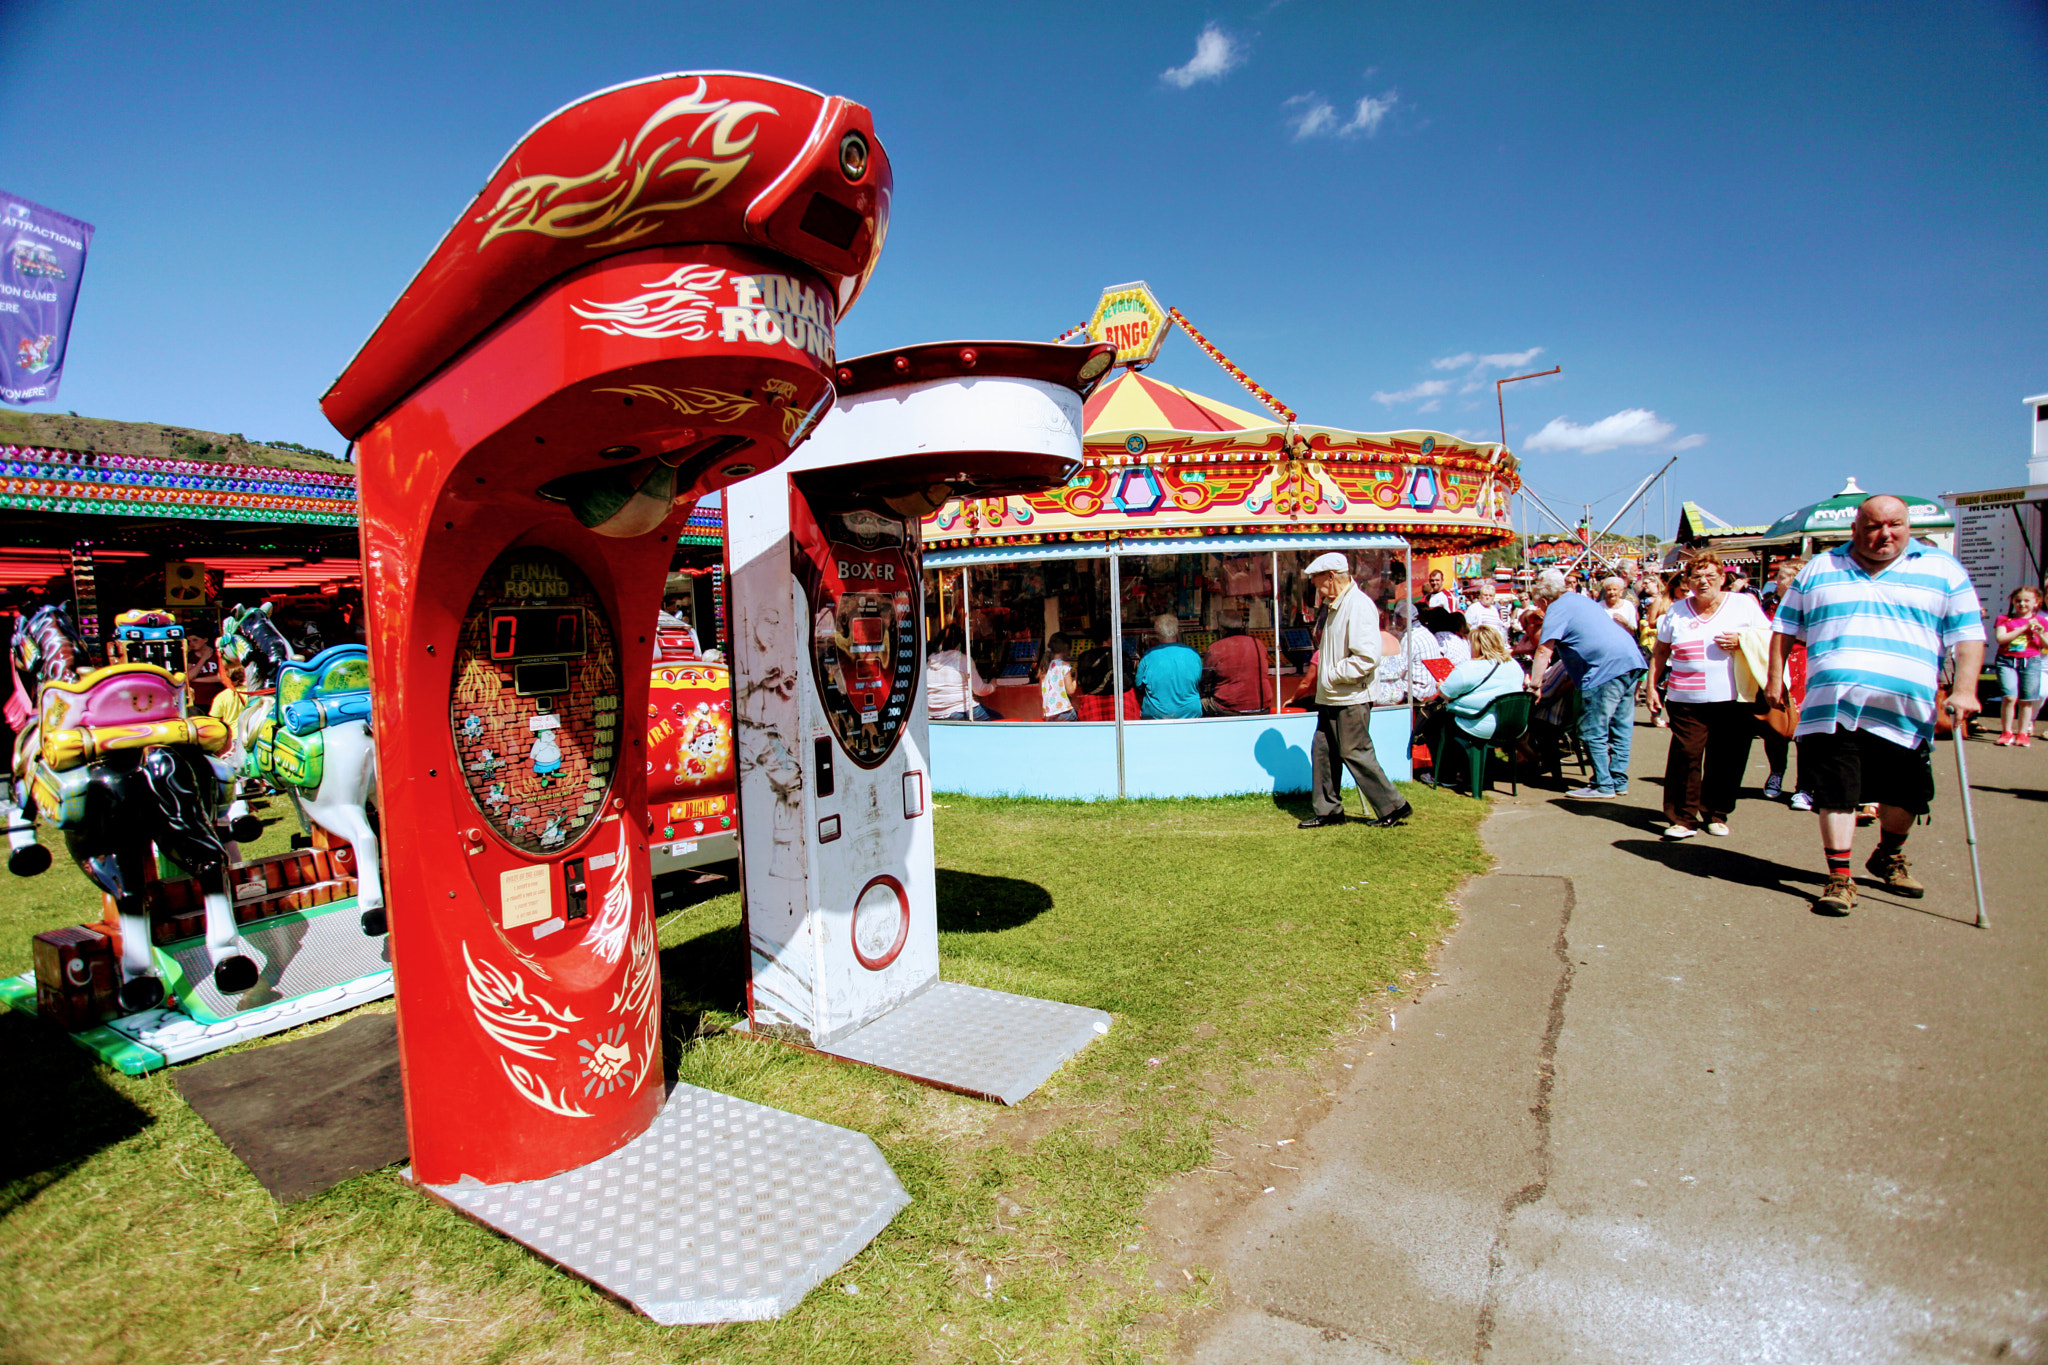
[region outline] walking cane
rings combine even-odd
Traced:
[[[1952,736],[1955,747],[1965,824],[1976,893],[1976,927],[1988,928],[1982,875],[1977,848],[1977,841],[1966,760],[1964,752],[1967,727],[1952,704],[1948,709],[1955,721]]]

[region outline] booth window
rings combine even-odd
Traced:
[[[1053,645],[1061,646],[1078,690],[1099,700],[1102,720],[1113,719],[1110,698],[1114,683],[1110,649],[1109,564],[1106,556],[1085,559],[1032,561],[926,571],[927,641],[926,702],[931,719],[1043,720],[1046,672],[1054,664]],[[1084,719],[1097,707],[1083,704]],[[972,659],[971,678],[964,660]]]
[[[1046,685],[1059,645],[1072,672],[1076,720],[1161,720],[1272,714],[1313,704],[1303,689],[1319,613],[1314,586],[1302,570],[1325,550],[1314,547],[1149,553],[1126,546],[1117,557],[1037,558],[926,570],[927,704],[931,719],[1041,721],[1048,719],[1047,698],[1070,690]],[[1392,607],[1408,598],[1405,549],[1377,548],[1346,550],[1358,588],[1380,604],[1383,629],[1398,640]]]

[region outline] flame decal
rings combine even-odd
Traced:
[[[588,321],[581,330],[595,330],[608,335],[653,339],[676,338],[706,341],[712,334],[707,325],[715,303],[709,291],[720,287],[726,273],[722,267],[685,264],[666,277],[641,286],[649,292],[613,302],[585,300],[571,310]]]
[[[477,1021],[486,1033],[507,1050],[536,1060],[553,1061],[552,1055],[541,1047],[571,1030],[568,1026],[582,1021],[572,1010],[557,1009],[543,997],[528,994],[524,981],[487,962],[479,962],[470,954],[465,940],[462,950],[467,970],[467,992]],[[506,1062],[509,1075],[513,1064]]]
[[[522,1096],[547,1111],[571,1118],[591,1117],[590,1113],[572,1102],[565,1086],[558,1094],[526,1068],[501,1057],[501,1065],[507,1077]]]
[[[614,393],[632,397],[642,397],[665,403],[684,416],[703,416],[712,424],[737,422],[759,404],[759,400],[750,399],[739,394],[708,388],[671,389],[649,384],[639,384],[631,386],[597,389],[598,393]]]
[[[757,130],[741,126],[756,114],[778,114],[774,107],[754,101],[705,100],[709,82],[699,78],[695,90],[655,110],[632,139],[622,142],[607,163],[583,175],[538,174],[521,177],[506,187],[495,206],[475,221],[489,224],[478,249],[509,233],[530,232],[558,239],[604,236],[585,244],[594,250],[630,242],[658,229],[660,215],[704,204],[724,190],[748,165]],[[694,178],[679,185],[681,197],[642,202],[658,183],[693,172]],[[686,135],[671,136],[650,147],[656,131],[672,121],[695,115],[703,116]],[[707,155],[671,155],[695,146],[709,134]]]
[[[630,859],[625,820],[618,822],[619,840],[611,879],[604,896],[599,914],[585,942],[599,958],[608,963],[618,963],[625,952],[632,932]]]

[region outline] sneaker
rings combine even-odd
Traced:
[[[1780,799],[1783,794],[1782,779],[1781,774],[1773,773],[1768,776],[1763,788],[1764,798],[1771,800]]]
[[[1614,799],[1616,793],[1606,791],[1590,786],[1585,786],[1577,789],[1569,790],[1565,794],[1568,799],[1595,800]]]
[[[1866,870],[1887,889],[1905,898],[1918,899],[1924,896],[1926,888],[1910,875],[1910,865],[1901,851],[1884,852],[1880,850],[1874,852],[1866,863]]]
[[[1658,728],[1669,728],[1669,721],[1666,713],[1660,710],[1653,719],[1654,725]]]
[[[1800,812],[1812,812],[1814,808],[1812,794],[1802,791],[1798,791],[1793,794],[1788,803],[1792,810]]]
[[[2031,733],[2024,732],[2016,734],[2013,742],[2016,747],[2030,747],[2032,739]]]
[[[2016,743],[2016,737],[2011,731],[2002,731],[1997,739],[1993,741],[1994,746],[2009,746]]]
[[[1668,840],[1681,840],[1695,837],[1698,831],[1692,827],[1684,825],[1674,824],[1664,829],[1662,837]]]
[[[1846,875],[1831,875],[1826,887],[1814,902],[1812,908],[1815,913],[1836,916],[1846,916],[1853,910],[1856,900],[1856,886],[1853,878]]]
[[[1717,837],[1729,837],[1730,833],[1729,827],[1725,822],[1716,821],[1706,824],[1705,833]]]

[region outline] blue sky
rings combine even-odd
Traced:
[[[1483,6],[1472,3],[929,6],[788,4],[179,5],[11,0],[0,6],[0,97],[11,131],[0,186],[97,226],[58,408],[342,448],[316,401],[508,147],[537,120],[587,91],[662,70],[753,69],[867,103],[897,171],[896,211],[881,270],[839,333],[842,355],[949,337],[1052,337],[1084,319],[1102,287],[1141,277],[1309,423],[1496,434],[1493,378],[1561,363],[1563,375],[1509,387],[1508,434],[1532,485],[1558,504],[1614,498],[1677,450],[1672,492],[1738,522],[1763,521],[1842,484],[1928,493],[2018,481],[2031,435],[2021,398],[2048,387],[2048,17],[2023,2]],[[1172,339],[1152,374],[1235,403],[1250,399],[1184,339]]]

